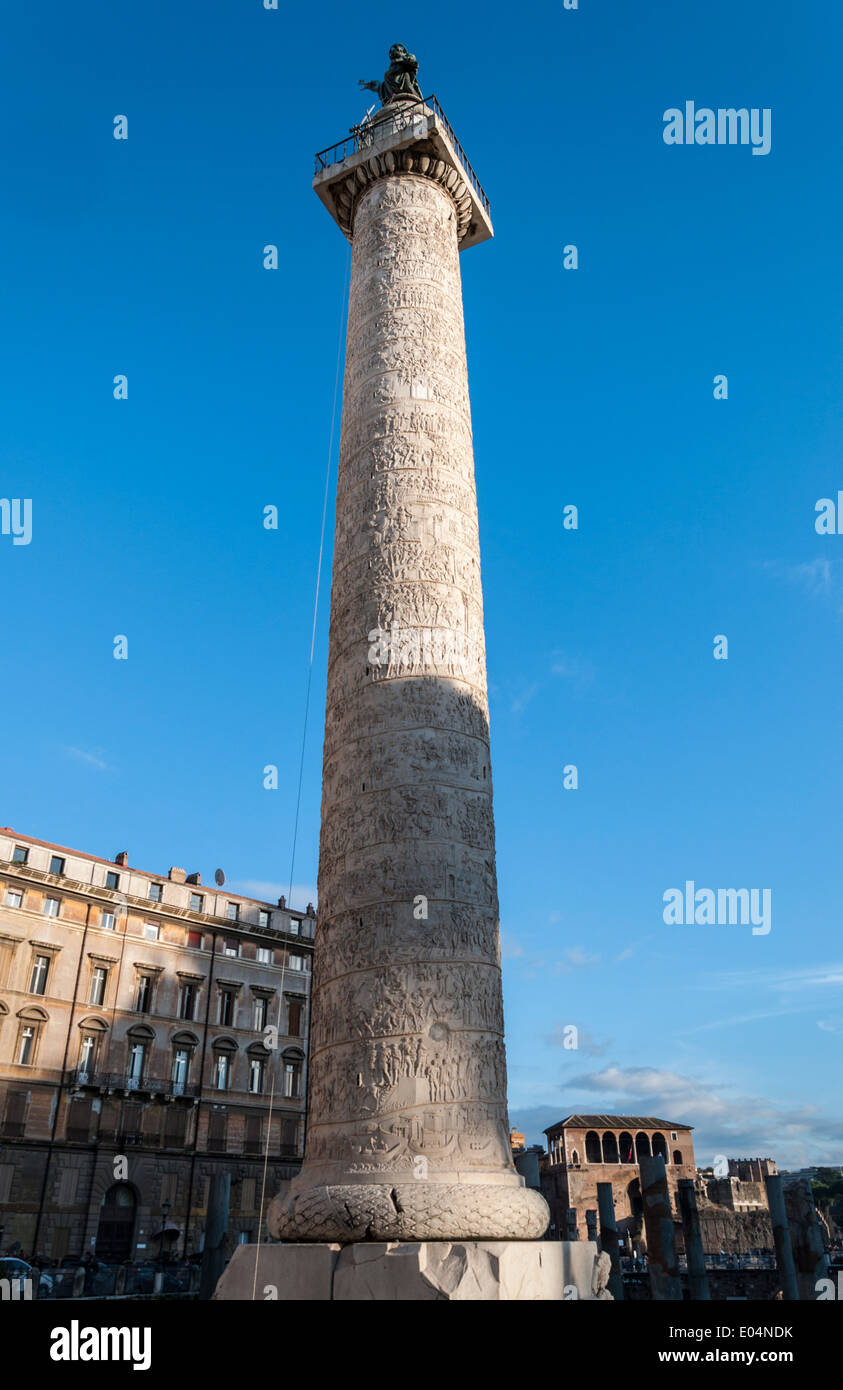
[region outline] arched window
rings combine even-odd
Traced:
[[[107,1031],[107,1026],[100,1016],[89,1016],[82,1019],[78,1025],[80,1032],[79,1049],[75,1079],[77,1085],[84,1086],[93,1084],[94,1074],[97,1064],[103,1040]]]
[[[13,1059],[19,1066],[35,1065],[41,1033],[49,1017],[46,1011],[39,1006],[29,1005],[18,1011],[17,1016],[20,1021],[16,1046]]]
[[[642,1157],[647,1157],[651,1156],[650,1142],[648,1137],[644,1132],[639,1132],[636,1136],[636,1152],[639,1162]]]
[[[302,1085],[304,1053],[296,1049],[288,1049],[283,1053],[282,1064],[283,1069],[282,1082],[282,1093],[287,1098],[300,1098],[302,1093]]]
[[[673,1164],[677,1166],[681,1166],[684,1160],[681,1151],[677,1149],[673,1151]]]
[[[267,1072],[267,1065],[270,1054],[262,1044],[257,1043],[251,1045],[248,1049],[248,1091],[254,1095],[263,1094],[265,1088]]]
[[[127,1090],[137,1090],[141,1088],[145,1078],[150,1054],[155,1035],[152,1029],[145,1025],[138,1025],[128,1030],[127,1039],[126,1086]]]
[[[586,1163],[594,1163],[601,1164],[603,1160],[599,1135],[594,1131],[590,1131],[586,1133],[585,1146]]]
[[[213,1045],[213,1088],[219,1091],[231,1089],[237,1045],[232,1038],[218,1038]]]
[[[603,1135],[602,1143],[603,1157],[603,1162],[606,1164],[618,1165],[619,1161],[617,1140],[614,1133],[608,1132]]]
[[[579,1156],[578,1152],[575,1148],[572,1152],[572,1166],[579,1166]]]
[[[175,1096],[184,1094],[188,1083],[192,1059],[195,1050],[198,1045],[198,1039],[191,1031],[179,1031],[172,1039],[172,1051],[171,1072],[172,1092]]]
[[[620,1162],[626,1164],[635,1162],[635,1156],[633,1139],[631,1134],[625,1131],[620,1136],[619,1141]]]
[[[660,1133],[653,1134],[652,1145],[652,1152],[653,1156],[662,1156],[667,1164],[669,1163],[667,1144],[664,1135]]]

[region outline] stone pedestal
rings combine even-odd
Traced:
[[[237,1247],[213,1297],[222,1301],[280,1300],[293,1301],[539,1301],[610,1300],[605,1284],[609,1271],[609,1259],[591,1242],[521,1241],[436,1241],[428,1242],[359,1242],[348,1245],[299,1243]]]

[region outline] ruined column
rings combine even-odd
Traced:
[[[492,236],[488,205],[437,104],[388,104],[359,138],[321,156],[314,188],[353,245],[333,564],[319,871],[319,923],[315,949],[306,1155],[302,1171],[271,1210],[270,1231],[285,1241],[536,1240],[547,1228],[548,1207],[513,1168],[508,1128],[480,560],[459,260],[460,250]]]
[[[210,1180],[200,1277],[199,1294],[200,1301],[210,1299],[219,1278],[225,1268],[227,1255],[226,1246],[229,1218],[231,1173],[214,1173]]]
[[[778,1175],[766,1175],[765,1183],[775,1246],[777,1271],[781,1280],[784,1301],[799,1301],[800,1298],[787,1214],[785,1204],[782,1178]]]
[[[640,1176],[651,1292],[654,1301],[682,1301],[682,1291],[676,1249],[674,1222],[671,1210],[664,1157],[657,1155],[640,1159]]]
[[[806,1179],[800,1179],[783,1185],[783,1195],[799,1296],[801,1301],[811,1301],[816,1298],[818,1282],[829,1276],[829,1261],[824,1242],[822,1228],[819,1222],[810,1181]]]
[[[614,1205],[612,1182],[597,1182],[598,1207],[600,1226],[600,1240],[602,1251],[610,1255],[611,1271],[607,1287],[615,1300],[622,1300],[624,1296],[623,1276],[620,1261],[619,1240]]]
[[[701,1233],[694,1183],[693,1179],[678,1179],[678,1197],[682,1221],[689,1290],[692,1300],[703,1301],[711,1300]]]

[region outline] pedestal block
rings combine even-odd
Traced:
[[[612,1300],[605,1287],[610,1267],[608,1256],[598,1254],[597,1244],[586,1242],[526,1241],[436,1241],[428,1242],[359,1242],[347,1245],[332,1243],[299,1243],[238,1247],[213,1296],[222,1301],[278,1299],[288,1301],[531,1301]]]

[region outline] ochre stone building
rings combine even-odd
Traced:
[[[157,1256],[159,1245],[176,1255],[200,1249],[210,1177],[223,1169],[232,1174],[230,1241],[258,1240],[264,1156],[268,1154],[267,1199],[297,1173],[301,1161],[314,915],[312,907],[303,912],[233,894],[174,867],[165,876],[130,867],[125,852],[110,861],[13,832],[0,828],[0,1228],[0,1248],[60,1259],[92,1251],[108,1261]]]
[[[617,1223],[621,1232],[640,1229],[642,1208],[638,1163],[643,1156],[661,1154],[665,1159],[671,1202],[678,1213],[676,1192],[679,1178],[696,1178],[691,1126],[652,1117],[612,1115],[572,1115],[545,1130],[548,1143],[548,1153],[542,1165],[541,1189],[551,1209],[550,1236],[566,1239],[566,1210],[576,1209],[579,1239],[587,1237],[585,1214],[587,1209],[597,1210],[597,1182],[612,1182]]]

